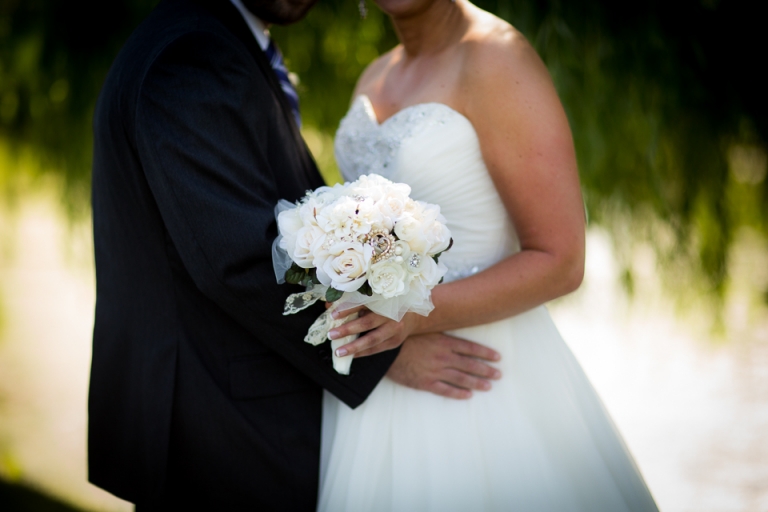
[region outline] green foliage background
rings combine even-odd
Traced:
[[[478,5],[513,23],[535,45],[551,72],[569,116],[577,148],[582,184],[590,220],[611,230],[621,254],[628,255],[636,240],[652,241],[669,281],[685,287],[692,284],[716,298],[722,296],[728,282],[729,256],[736,233],[745,226],[765,236],[768,231],[768,182],[765,178],[768,125],[764,81],[759,75],[765,64],[758,3],[741,0],[679,0],[618,3],[605,0],[479,0]],[[80,1],[72,4],[51,0],[0,0],[0,191],[9,205],[35,176],[55,175],[63,185],[63,203],[75,214],[88,211],[92,109],[103,78],[126,36],[154,6],[155,0]],[[369,2],[367,19],[361,20],[354,0],[321,0],[305,20],[291,27],[274,27],[271,32],[281,46],[290,69],[301,77],[300,91],[306,136],[327,178],[335,179],[331,137],[348,106],[356,78],[371,60],[398,42],[386,17]],[[632,272],[626,271],[624,282],[632,290]]]

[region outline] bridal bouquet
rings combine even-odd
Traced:
[[[392,182],[376,174],[369,174],[347,184],[316,188],[295,204],[281,200],[276,209],[279,234],[273,246],[273,262],[278,281],[304,285],[307,291],[288,296],[283,314],[297,313],[321,299],[334,304],[311,325],[305,341],[314,345],[324,342],[331,329],[353,319],[356,315],[339,320],[332,319],[333,310],[364,305],[372,311],[397,321],[407,312],[415,312],[426,316],[433,308],[430,296],[431,289],[441,281],[447,269],[437,261],[440,254],[450,248],[452,240],[439,206],[410,199],[409,185]],[[352,341],[354,336],[332,341],[334,368],[340,373],[348,375],[352,356],[336,357],[335,349]]]

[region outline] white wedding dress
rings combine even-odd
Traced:
[[[503,354],[497,366],[504,374],[489,392],[476,392],[471,400],[454,400],[407,388],[384,378],[366,401],[354,411],[326,392],[324,398],[319,510],[325,512],[570,511],[603,512],[658,510],[629,452],[584,373],[559,334],[544,305],[517,316],[490,324],[458,330],[450,334],[487,345]],[[336,159],[346,179],[351,180],[362,174],[376,173],[411,186],[413,198],[439,204],[454,238],[454,246],[440,258],[450,268],[446,279],[460,279],[491,265],[519,249],[515,230],[482,161],[477,136],[469,120],[443,103],[427,103],[408,107],[379,125],[367,96],[357,97],[336,135]]]

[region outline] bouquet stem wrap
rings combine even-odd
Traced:
[[[304,339],[306,342],[316,346],[328,339],[328,334],[330,330],[340,326],[359,317],[358,312],[341,319],[334,319],[331,314],[338,309],[338,303],[332,303],[331,307],[329,308],[313,323]],[[340,357],[335,354],[336,349],[355,340],[359,336],[355,334],[331,341],[332,357],[334,369],[340,374],[349,375],[353,357],[352,355]]]

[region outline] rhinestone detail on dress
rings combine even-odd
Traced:
[[[404,108],[379,125],[371,104],[366,96],[358,96],[347,114],[341,121],[335,142],[335,152],[337,161],[345,179],[355,179],[361,175],[375,173],[386,177],[391,174],[397,152],[403,141],[413,137],[435,125],[444,124],[451,115],[460,115],[446,105],[439,103],[423,103]]]

